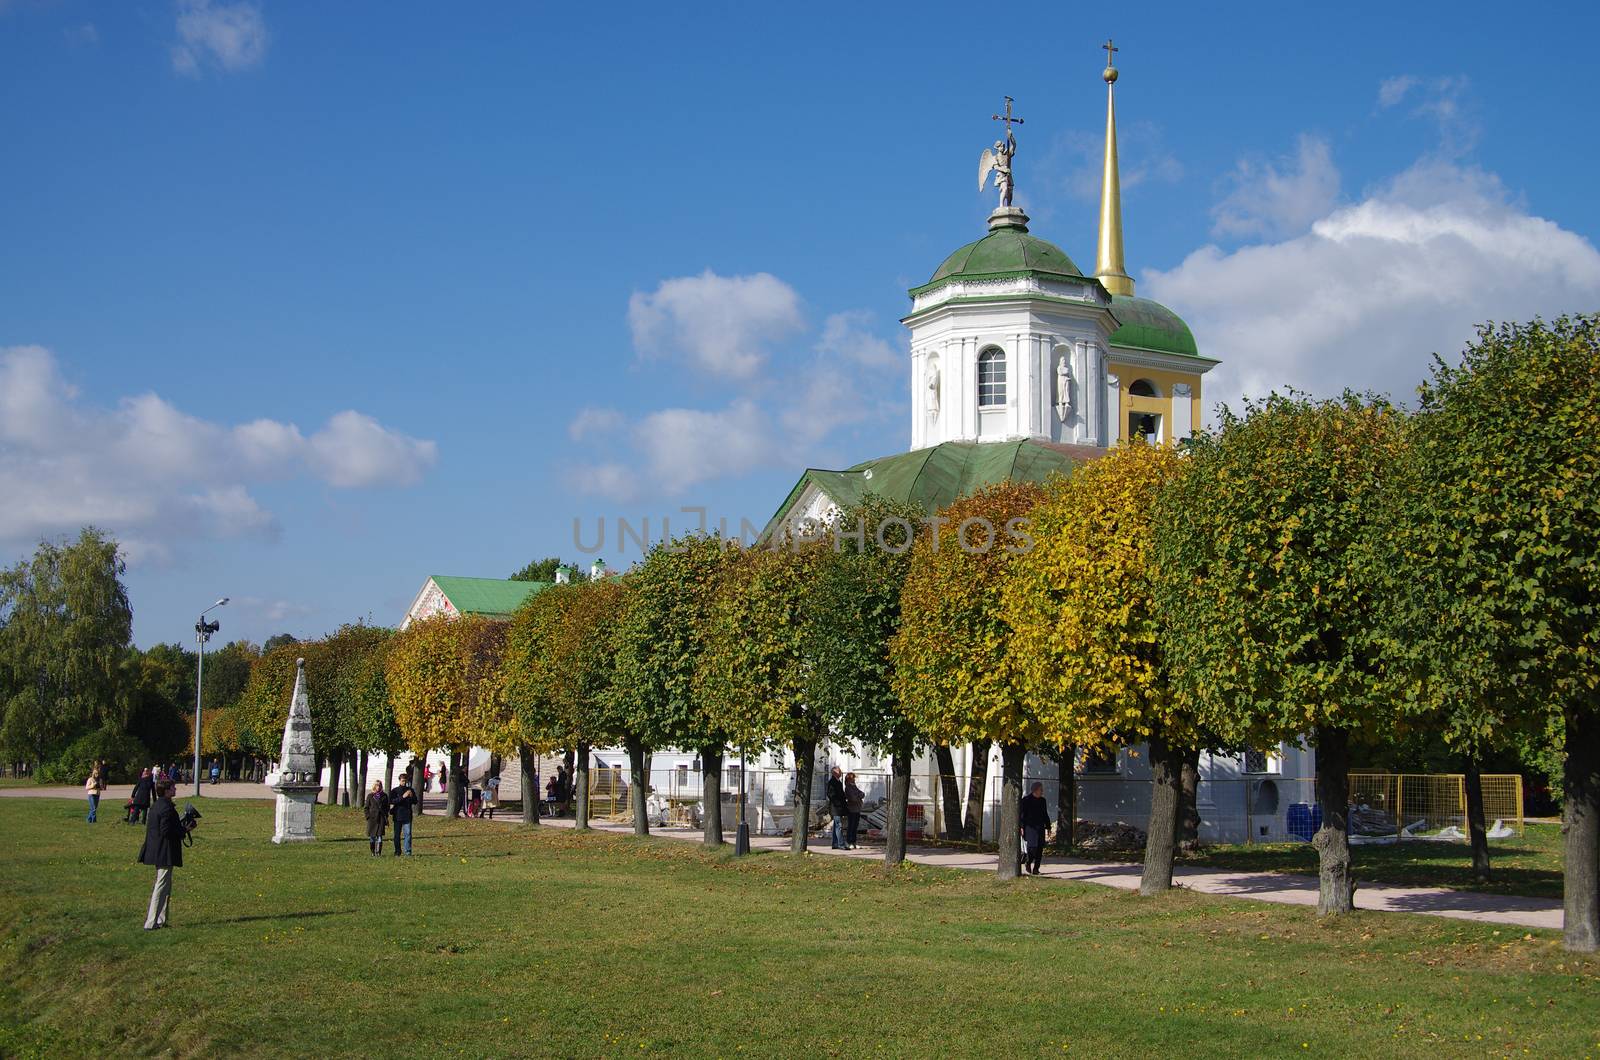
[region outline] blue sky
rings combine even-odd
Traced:
[[[1284,385],[1410,391],[1434,352],[1458,350],[1476,320],[1600,309],[1600,200],[1593,194],[1596,9],[1461,4],[1346,7],[1143,5],[1125,10],[1036,5],[474,5],[0,0],[0,559],[94,521],[127,543],[138,642],[183,639],[198,607],[229,594],[222,636],[315,635],[356,617],[395,623],[428,573],[501,576],[544,554],[573,555],[573,519],[592,543],[601,516],[616,565],[615,518],[686,526],[683,505],[762,523],[805,466],[841,466],[906,447],[905,291],[982,230],[992,196],[975,193],[973,171],[1005,93],[1025,118],[1016,173],[1034,230],[1091,268],[1104,95],[1100,41],[1117,38],[1128,263],[1145,293],[1177,308],[1222,367],[1208,381],[1208,402]]]

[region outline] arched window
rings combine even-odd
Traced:
[[[1130,395],[1144,397],[1156,397],[1160,396],[1155,386],[1148,379],[1138,379],[1131,384],[1129,388]]]
[[[996,347],[990,347],[981,351],[978,362],[978,402],[980,407],[1004,406],[1006,402],[1006,363],[1004,351]]]

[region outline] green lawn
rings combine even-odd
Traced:
[[[1562,896],[1562,840],[1559,824],[1526,824],[1525,835],[1490,841],[1491,881],[1481,884],[1472,877],[1470,849],[1466,843],[1417,841],[1359,845],[1352,849],[1358,879],[1397,884],[1435,886],[1492,893],[1557,898]],[[1186,862],[1244,871],[1274,871],[1317,874],[1317,853],[1308,843],[1216,846],[1182,859]]]
[[[0,1055],[314,1055],[888,1055],[1287,1056],[1600,1055],[1600,962],[1563,954],[1554,935],[1370,911],[1325,924],[1305,910],[1177,892],[1153,902],[1108,889],[914,867],[890,874],[874,863],[762,853],[739,861],[683,842],[425,819],[414,859],[369,858],[356,812],[318,809],[319,843],[273,848],[270,803],[196,800],[207,817],[173,892],[174,930],[146,934],[140,927],[153,871],[134,864],[137,830],[113,822],[85,826],[75,802],[0,799],[0,826],[11,850],[0,864]]]

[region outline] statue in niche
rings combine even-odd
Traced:
[[[1072,412],[1071,390],[1072,378],[1068,352],[1064,350],[1059,355],[1056,366],[1056,409],[1059,419],[1064,423]]]
[[[937,420],[940,409],[940,377],[937,362],[930,361],[925,377],[925,386],[927,390],[927,402],[928,414],[931,419]]]

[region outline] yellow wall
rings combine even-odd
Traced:
[[[1200,374],[1138,367],[1110,361],[1108,370],[1119,378],[1121,413],[1115,426],[1115,441],[1120,442],[1127,441],[1128,414],[1136,412],[1159,413],[1162,417],[1163,432],[1171,443],[1171,397],[1173,385],[1177,383],[1187,383],[1191,386],[1190,403],[1190,417],[1191,431],[1198,429],[1201,422],[1202,399]],[[1153,383],[1162,396],[1152,398],[1132,395],[1129,389],[1133,383],[1143,378]]]

